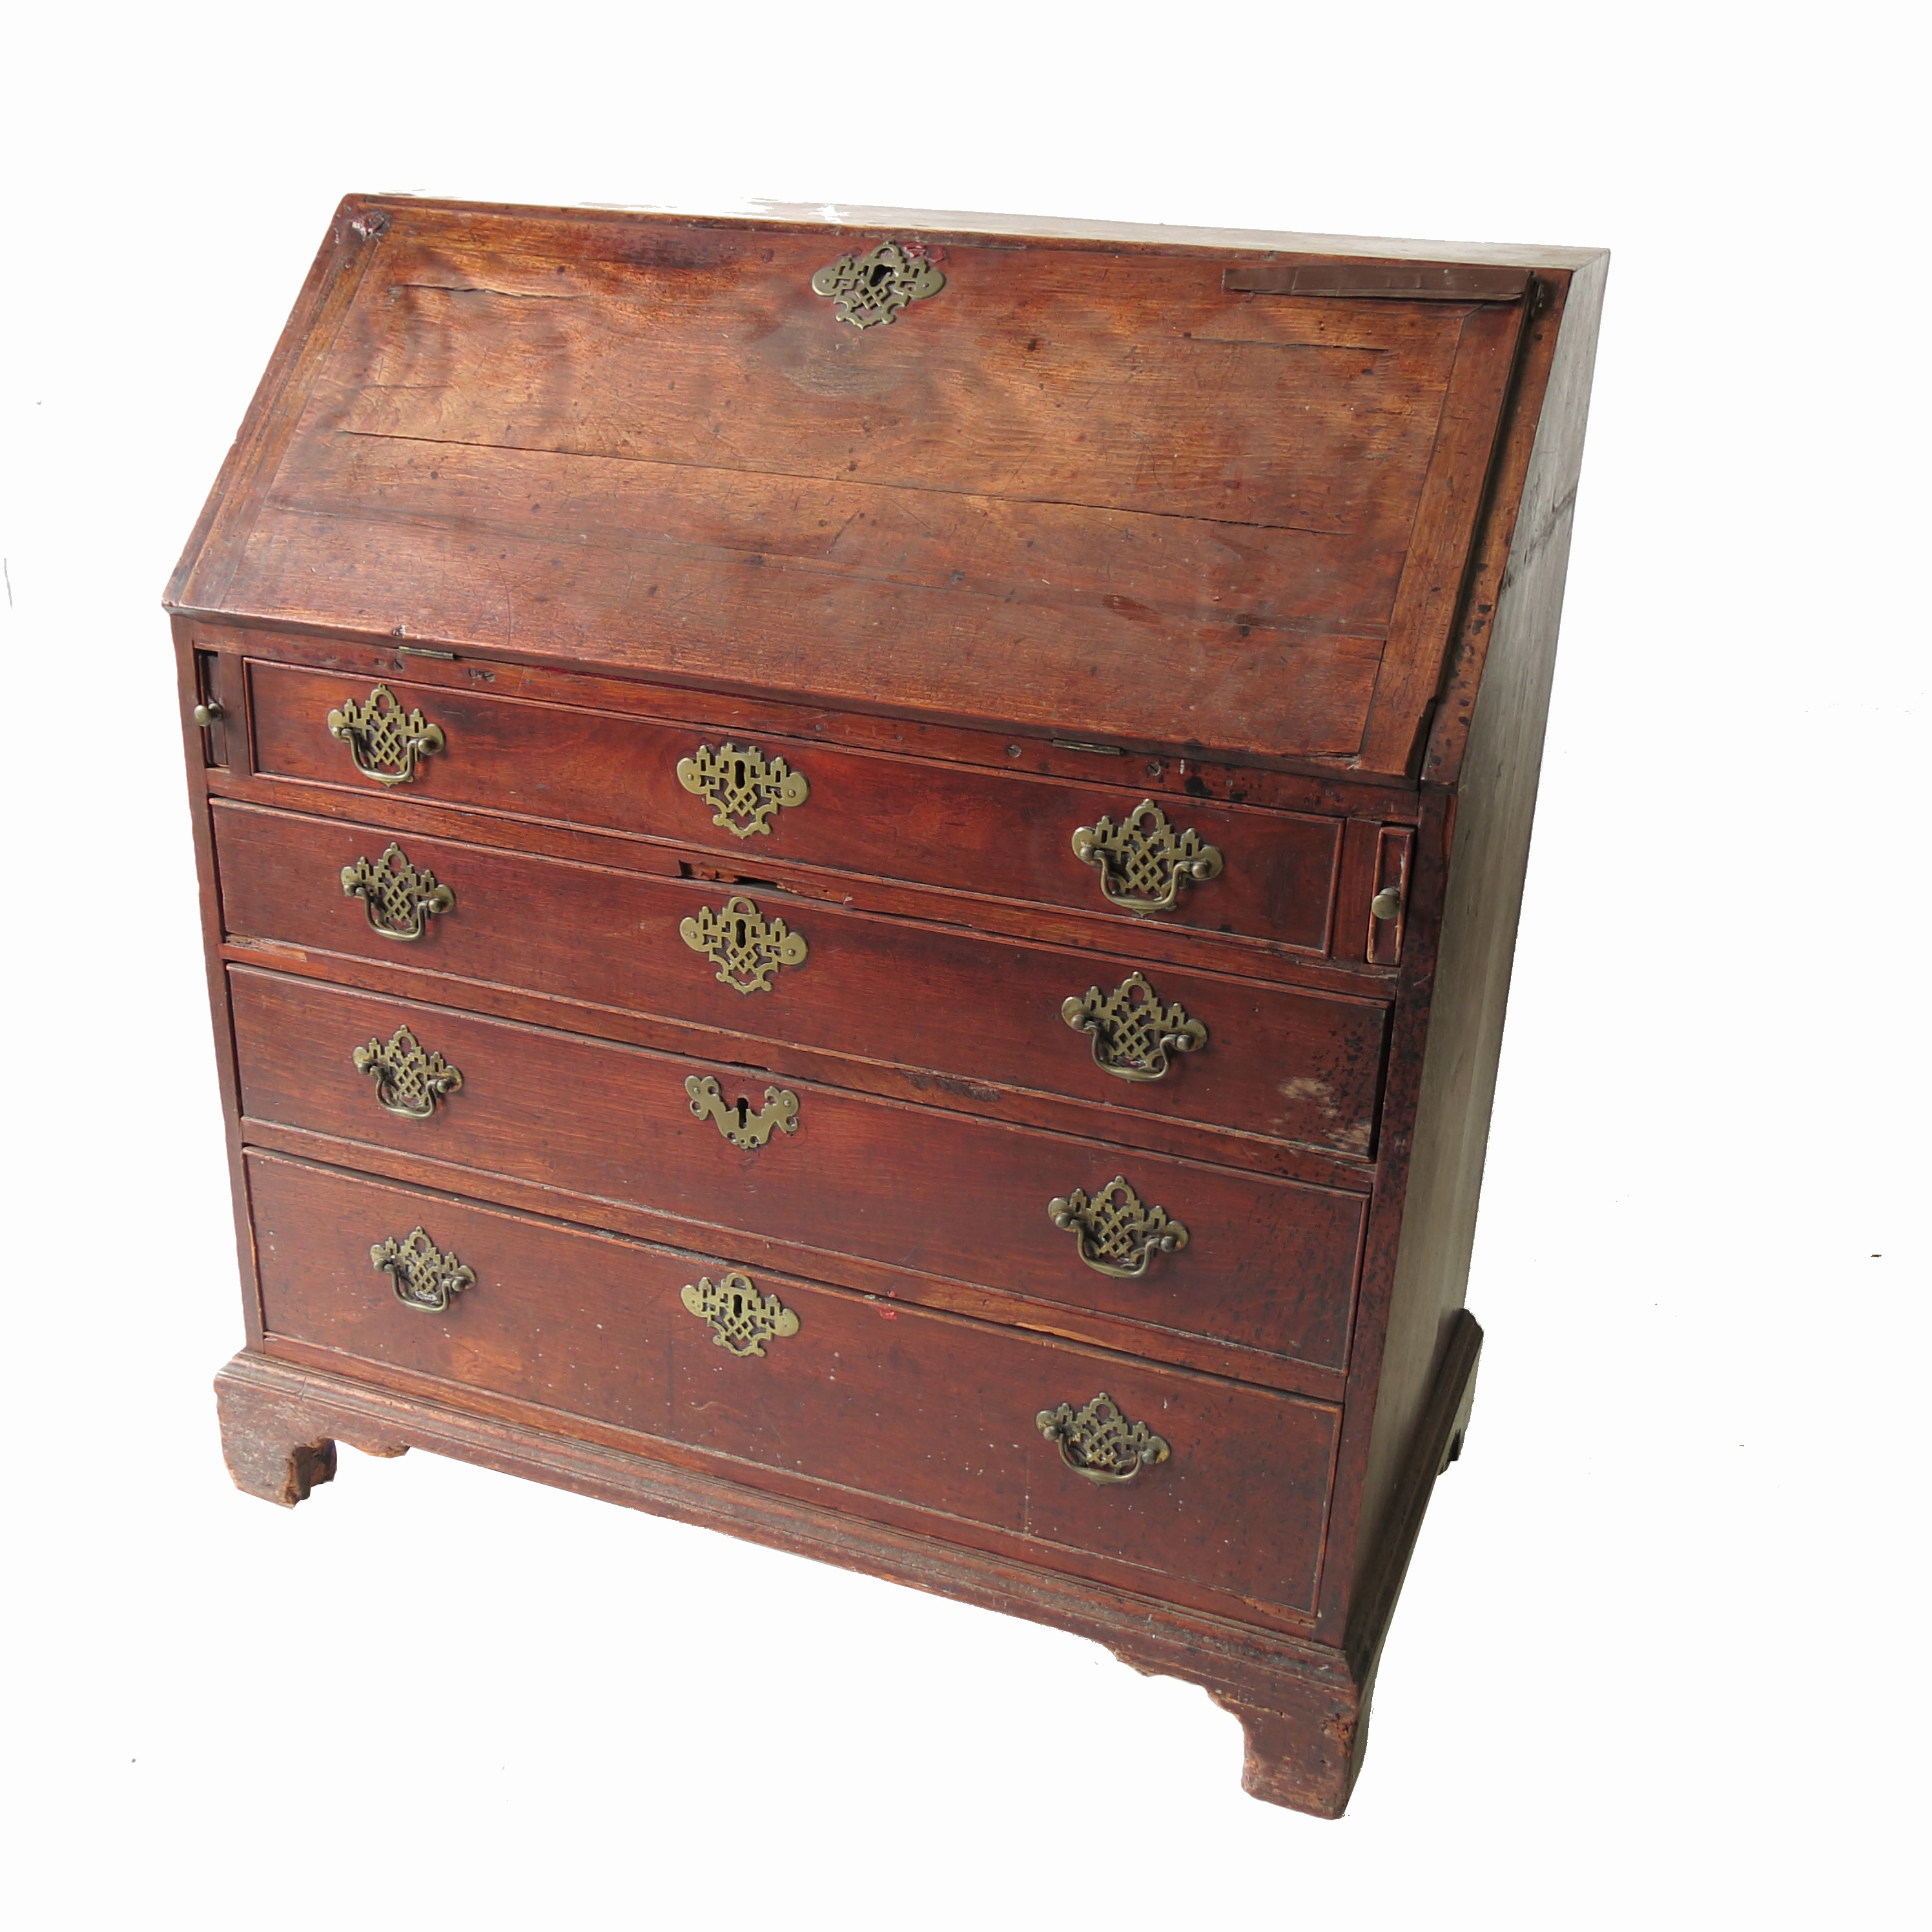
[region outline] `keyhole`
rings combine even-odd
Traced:
[[[740,1130],[742,1132],[747,1126],[748,1114],[748,1101],[742,1096],[736,1104]]]
[[[734,928],[736,946],[742,950],[746,945],[747,924],[741,917],[735,922]]]
[[[746,765],[742,760],[734,760],[733,766],[734,783],[736,788],[742,790],[746,784]]]

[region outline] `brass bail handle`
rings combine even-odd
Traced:
[[[1077,859],[1098,869],[1103,897],[1114,908],[1139,915],[1174,910],[1184,888],[1218,878],[1223,868],[1223,855],[1192,828],[1178,832],[1153,800],[1145,799],[1117,826],[1108,816],[1073,830],[1070,844]]]
[[[363,901],[368,926],[382,938],[412,944],[422,939],[432,919],[453,910],[456,898],[452,889],[437,880],[432,872],[412,866],[398,844],[392,842],[376,861],[362,856],[340,872],[344,894]]]
[[[1160,1080],[1170,1072],[1172,1055],[1195,1052],[1205,1046],[1209,1035],[1205,1023],[1189,1016],[1179,1003],[1164,1003],[1145,976],[1136,971],[1108,994],[1094,986],[1084,996],[1070,997],[1062,1003],[1061,1016],[1070,1029],[1090,1036],[1094,1063],[1109,1075],[1138,1083]]]
[[[1077,1409],[1066,1401],[1037,1414],[1035,1424],[1042,1435],[1058,1445],[1063,1464],[1073,1472],[1094,1483],[1121,1483],[1132,1480],[1146,1468],[1167,1460],[1171,1453],[1170,1444],[1142,1422],[1130,1421],[1112,1398],[1102,1391]]]
[[[326,715],[326,724],[331,735],[348,745],[356,771],[388,788],[411,782],[418,776],[419,761],[443,752],[446,739],[441,727],[428,721],[419,709],[405,709],[386,685],[377,683],[366,700],[347,700]]]
[[[1048,1203],[1048,1216],[1057,1228],[1075,1235],[1079,1260],[1096,1272],[1119,1279],[1139,1279],[1157,1257],[1172,1254],[1189,1245],[1190,1231],[1161,1205],[1144,1203],[1124,1176],[1117,1174],[1109,1183],[1091,1192],[1076,1186],[1068,1196],[1054,1198]]]

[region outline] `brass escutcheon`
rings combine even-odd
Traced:
[[[1190,1238],[1188,1229],[1160,1207],[1145,1205],[1124,1177],[1118,1175],[1093,1196],[1080,1189],[1049,1202],[1047,1211],[1056,1227],[1076,1234],[1080,1260],[1096,1271],[1117,1278],[1136,1278],[1145,1274],[1153,1257],[1186,1247]]]
[[[1169,1054],[1193,1052],[1206,1044],[1208,1032],[1204,1023],[1190,1018],[1178,1003],[1164,1006],[1150,983],[1136,970],[1111,993],[1103,995],[1095,986],[1083,997],[1070,997],[1062,1004],[1061,1016],[1070,1028],[1090,1036],[1094,1060],[1106,1072],[1129,1081],[1149,1082],[1162,1078],[1169,1070]]]
[[[714,752],[710,745],[700,746],[695,755],[679,760],[675,772],[680,785],[713,807],[712,824],[742,838],[757,834],[769,835],[770,818],[783,806],[801,806],[809,796],[809,785],[803,774],[790,770],[782,756],[767,760],[755,746],[739,749],[728,741]]]
[[[865,254],[846,256],[813,274],[810,285],[815,293],[835,300],[834,318],[860,328],[891,323],[907,304],[934,296],[944,288],[946,279],[923,244],[886,241]]]
[[[715,1286],[707,1276],[681,1289],[680,1298],[688,1312],[713,1325],[713,1342],[738,1357],[764,1356],[766,1341],[796,1335],[800,1325],[797,1315],[784,1307],[776,1295],[761,1295],[748,1276],[735,1270],[725,1273]]]
[[[405,711],[386,685],[377,683],[367,700],[345,700],[341,707],[328,712],[326,722],[332,735],[348,744],[356,771],[387,787],[413,782],[419,760],[445,749],[445,734],[440,727],[428,721],[419,708]]]
[[[1142,1422],[1131,1423],[1104,1391],[1076,1410],[1066,1402],[1038,1413],[1035,1422],[1042,1434],[1058,1444],[1063,1462],[1072,1471],[1094,1482],[1124,1482],[1132,1480],[1143,1468],[1167,1460],[1171,1451],[1168,1444]]]
[[[440,1052],[425,1052],[407,1026],[402,1026],[386,1044],[376,1036],[352,1052],[353,1066],[375,1081],[377,1102],[384,1109],[406,1119],[424,1120],[432,1117],[438,1102],[462,1088],[464,1077],[459,1070],[447,1064]]]
[[[734,894],[718,912],[706,907],[680,922],[679,933],[688,946],[707,957],[717,968],[716,979],[742,994],[771,991],[771,976],[782,967],[802,964],[809,951],[803,936],[788,931],[782,917],[766,921],[748,898]]]
[[[1223,870],[1222,854],[1192,829],[1178,833],[1154,801],[1145,799],[1118,826],[1106,816],[1072,832],[1071,846],[1078,860],[1099,869],[1102,895],[1112,906],[1137,914],[1172,911],[1185,885],[1213,880]]]
[[[420,1224],[406,1239],[390,1238],[372,1245],[370,1252],[373,1266],[391,1276],[396,1297],[404,1306],[422,1312],[441,1312],[447,1309],[452,1296],[476,1285],[476,1275],[452,1252],[440,1251]]]
[[[340,879],[344,895],[362,899],[369,926],[382,936],[406,943],[422,938],[430,917],[451,911],[455,902],[454,890],[438,882],[430,872],[412,866],[398,844],[392,842],[376,862],[362,856],[341,870]]]
[[[795,1093],[767,1086],[763,1108],[754,1114],[748,1101],[741,1096],[734,1104],[724,1100],[718,1081],[712,1076],[687,1076],[684,1085],[690,1099],[690,1111],[698,1120],[712,1119],[722,1137],[734,1145],[747,1150],[764,1147],[775,1130],[790,1136],[797,1130],[800,1101]]]

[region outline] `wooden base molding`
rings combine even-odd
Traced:
[[[1242,1724],[1246,1742],[1243,1787],[1256,1798],[1320,1816],[1340,1816],[1359,1770],[1376,1663],[1436,1475],[1460,1450],[1482,1339],[1475,1318],[1462,1310],[1455,1319],[1390,1519],[1370,1618],[1340,1650],[1180,1608],[1154,1598],[1010,1562],[633,1454],[298,1366],[245,1349],[226,1364],[214,1382],[226,1461],[238,1489],[287,1508],[335,1475],[338,1442],[378,1456],[395,1457],[413,1447],[698,1525],[1053,1626],[1097,1641],[1142,1674],[1171,1676],[1198,1684]]]

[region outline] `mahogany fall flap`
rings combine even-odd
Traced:
[[[1462,1306],[1535,787],[1606,256],[872,211],[721,219],[352,196],[341,206],[170,588],[248,1334],[216,1384],[229,1466],[243,1489],[289,1504],[334,1472],[334,1444],[451,1454],[1048,1622],[1207,1688],[1245,1726],[1251,1792],[1337,1816],[1359,1767],[1374,1666],[1435,1478],[1461,1448],[1480,1334]]]

